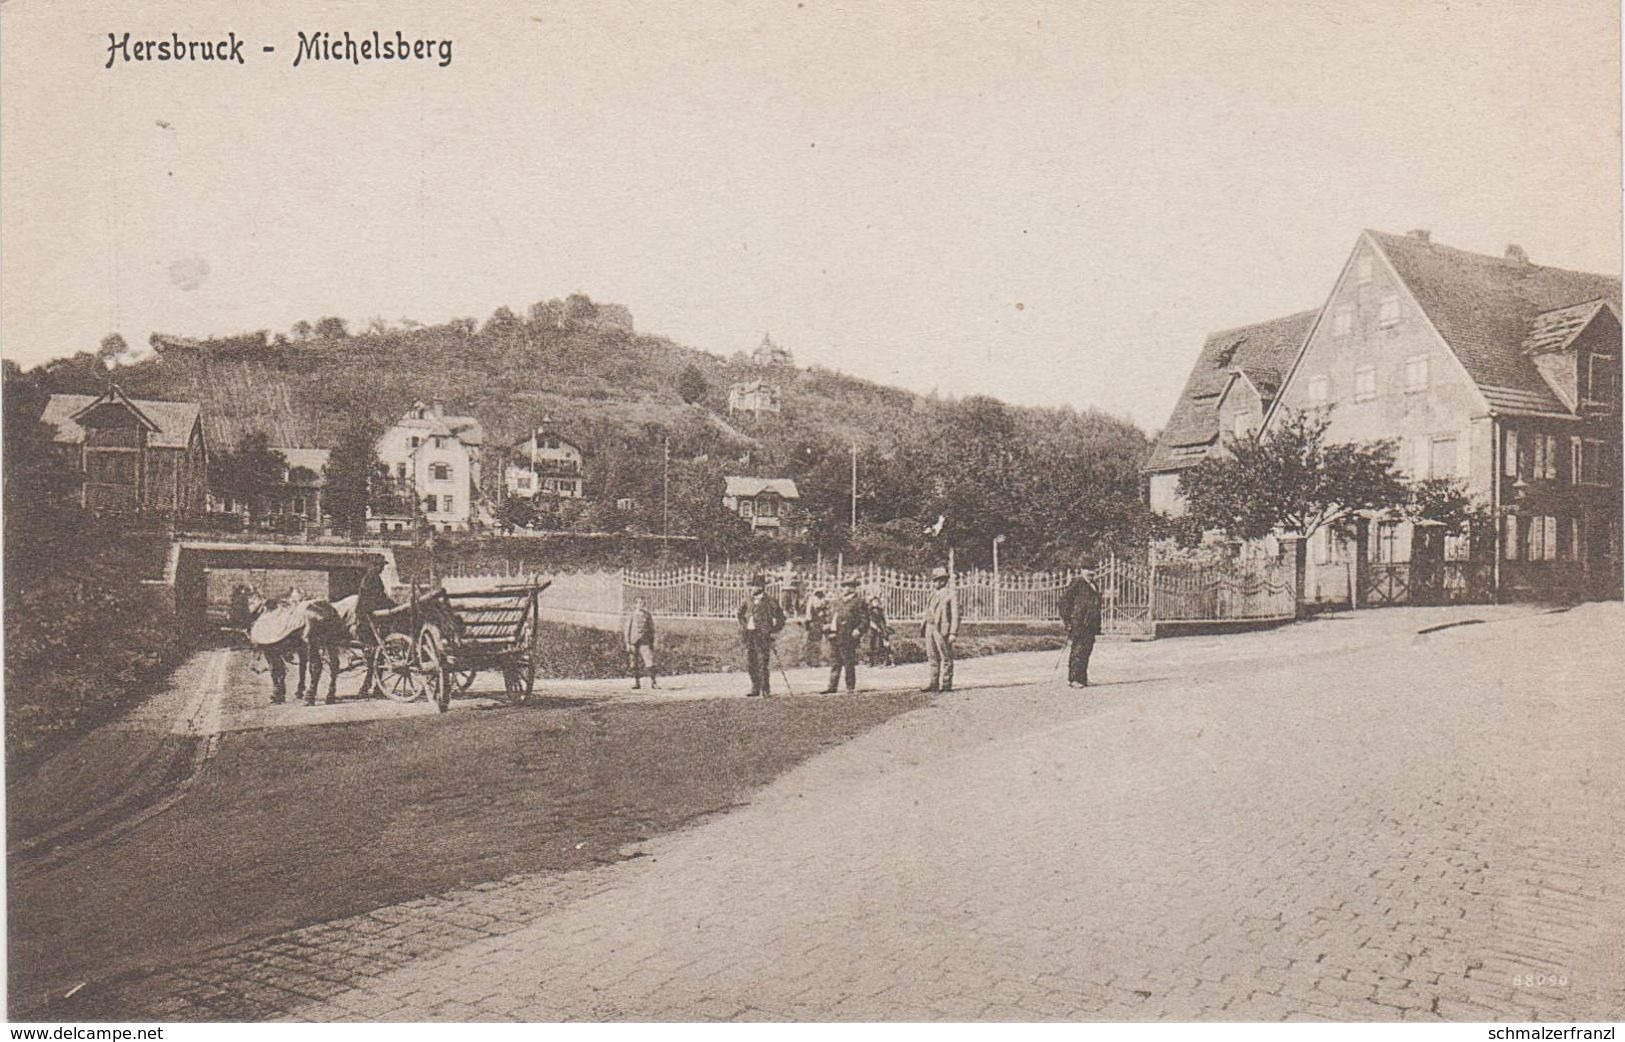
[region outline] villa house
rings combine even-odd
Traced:
[[[777,387],[765,381],[756,380],[735,383],[730,386],[728,409],[730,416],[746,412],[758,417],[763,413],[778,414],[781,410],[780,394]]]
[[[446,415],[439,399],[426,404],[420,400],[380,437],[374,449],[393,487],[385,492],[414,506],[416,511],[371,512],[368,528],[373,532],[411,527],[421,519],[441,531],[465,531],[480,512],[476,509],[485,429],[475,417]]]
[[[580,447],[562,436],[545,421],[542,425],[511,447],[503,474],[504,490],[510,497],[529,498],[539,495],[580,500],[584,494],[584,454]]]

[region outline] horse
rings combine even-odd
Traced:
[[[314,706],[322,676],[322,660],[325,655],[330,676],[326,704],[335,703],[339,647],[351,637],[343,618],[344,601],[334,603],[306,598],[296,589],[283,599],[267,599],[251,588],[239,585],[233,591],[233,614],[238,616],[252,648],[264,655],[271,674],[273,689],[272,703],[279,704],[286,700],[287,661],[290,656],[297,660],[300,676],[294,697]]]

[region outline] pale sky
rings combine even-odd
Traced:
[[[767,330],[799,359],[924,392],[985,393],[1021,404],[1093,406],[1159,428],[1206,332],[1320,305],[1361,228],[1431,228],[1435,242],[1498,254],[1515,241],[1537,262],[1613,273],[1620,271],[1619,9],[1614,0],[1520,3],[849,3],[226,4],[202,2],[101,5],[11,0],[0,7],[0,350],[25,365],[90,348],[111,331],[142,347],[153,330],[197,336],[286,327],[327,314],[436,322],[576,292],[629,305],[640,329],[724,355],[751,348]],[[452,62],[292,65],[299,30],[454,39]],[[246,38],[245,65],[106,64],[109,31],[138,38]]]

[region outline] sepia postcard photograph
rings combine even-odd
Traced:
[[[273,1023],[384,1039],[408,1025],[513,1025],[918,1024],[986,1035],[1010,1025],[1087,1022],[1110,1037],[1306,1035],[1404,1030],[1473,1039],[1612,1039],[1625,1013],[1625,602],[1622,598],[1621,10],[1617,0],[825,0],[317,2],[0,0],[0,352],[3,356],[4,1008],[14,1039],[191,1039]]]

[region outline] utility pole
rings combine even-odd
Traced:
[[[669,547],[669,466],[670,462],[669,435],[663,439],[663,465],[662,494],[663,498],[662,509],[662,535],[663,547]]]
[[[855,532],[857,521],[857,504],[858,498],[857,487],[858,465],[857,444],[855,440],[851,446],[851,530]]]

